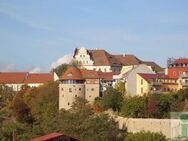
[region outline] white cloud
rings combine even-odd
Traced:
[[[16,69],[17,65],[15,64],[10,64],[0,63],[0,71],[4,71],[7,72],[8,70],[8,72],[12,71],[16,71]]]
[[[33,73],[37,73],[41,72],[41,68],[37,67],[32,69],[28,72]]]
[[[72,55],[68,54],[70,55],[65,55],[62,57],[61,57],[51,64],[51,68],[55,68],[60,65],[63,64],[69,64],[72,60]]]

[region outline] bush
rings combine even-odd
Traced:
[[[138,133],[132,134],[132,133],[127,135],[125,139],[123,140],[126,141],[168,141],[164,135],[160,133],[156,133],[146,132],[143,131]]]

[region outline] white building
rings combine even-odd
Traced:
[[[93,70],[105,72],[120,72],[125,73],[132,69],[133,68],[141,64],[145,64],[150,67],[153,71],[158,72],[160,72],[164,70],[158,65],[154,62],[148,61],[143,61],[137,58],[136,56],[132,55],[123,54],[119,55],[113,55],[104,50],[100,49],[96,49],[90,50],[83,47],[79,48],[81,49],[75,49],[73,55],[74,60],[76,60],[81,67],[89,70]]]
[[[124,74],[125,83],[125,87],[128,94],[132,96],[139,95],[140,95],[142,91],[143,90],[140,90],[144,88],[141,88],[139,83],[137,81],[138,76],[137,78],[138,73],[142,73],[155,74],[155,73],[151,68],[144,64],[140,64],[142,65],[139,65],[134,68],[128,72]]]

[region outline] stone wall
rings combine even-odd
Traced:
[[[168,138],[174,138],[179,136],[181,132],[181,120],[176,119],[170,120],[172,119],[142,119],[130,118],[116,117],[116,119],[119,123],[120,130],[121,129],[127,129],[128,132],[137,133],[135,132],[145,131],[156,132],[160,132],[166,136]]]

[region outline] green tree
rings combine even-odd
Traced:
[[[63,64],[58,66],[51,71],[54,71],[60,78],[63,74],[67,69],[69,65],[70,64]]]
[[[117,82],[115,85],[115,89],[119,92],[124,95],[126,91],[125,88],[125,83],[121,81]]]
[[[122,105],[123,99],[123,95],[115,89],[111,87],[108,87],[106,91],[104,93],[104,97],[103,95],[102,101],[104,108],[107,109],[112,108],[114,112],[115,111],[120,111],[120,109]]]
[[[134,96],[136,97],[126,97],[124,100],[121,110],[121,114],[126,117],[141,118],[146,117],[147,104],[148,98],[147,96],[141,96],[143,97],[138,96]]]

